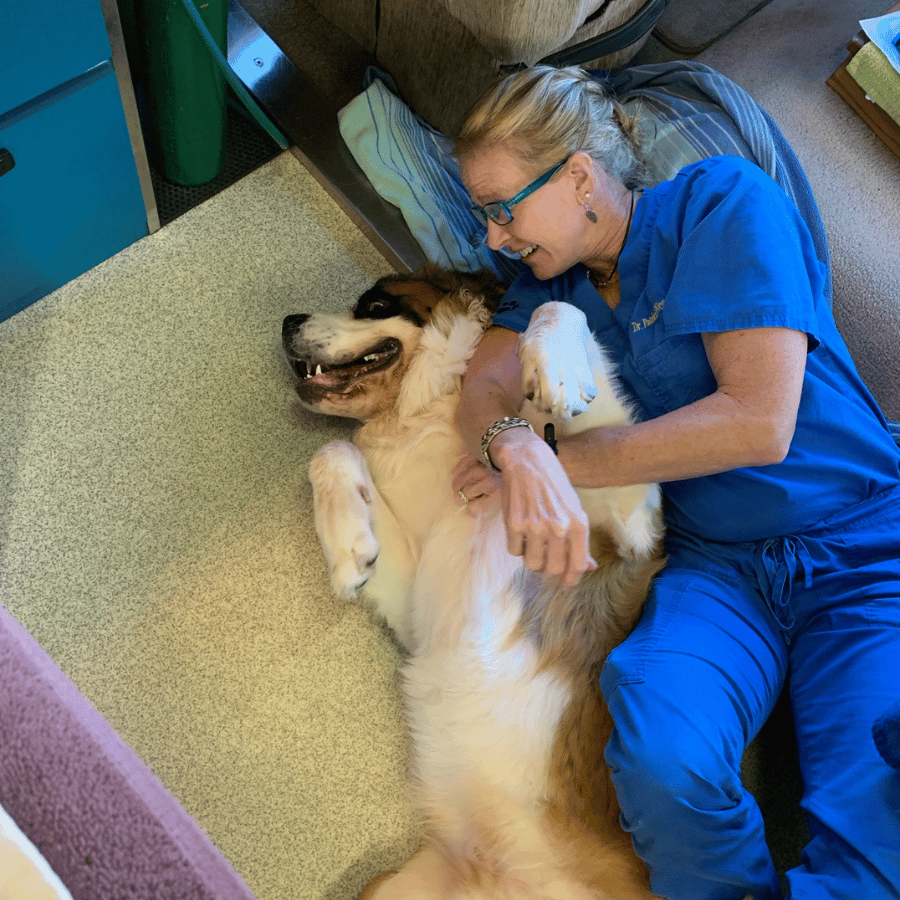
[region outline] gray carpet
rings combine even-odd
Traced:
[[[671,50],[681,54],[692,55],[701,52],[767,4],[771,0],[671,0],[652,33],[655,37]]]

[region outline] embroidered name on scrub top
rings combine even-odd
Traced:
[[[650,316],[637,321],[632,321],[630,324],[632,332],[637,332],[654,324],[659,317],[660,311],[664,308],[665,298],[656,302],[653,306],[653,310]]]

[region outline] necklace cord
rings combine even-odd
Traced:
[[[619,261],[631,225],[635,206],[635,189],[631,188],[631,200],[628,220],[625,231],[625,237],[617,255],[612,269],[609,274],[605,276],[588,268],[589,279],[596,289],[603,289],[609,287],[617,272]]]

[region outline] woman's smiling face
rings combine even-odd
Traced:
[[[578,203],[574,181],[566,164],[545,183],[511,208],[513,220],[502,226],[488,219],[486,244],[494,250],[506,249],[520,256],[532,269],[537,278],[546,279],[562,273],[581,260],[586,221],[583,206]],[[468,155],[461,162],[461,175],[474,203],[480,206],[497,201],[505,201],[514,197],[543,173],[526,168],[516,154],[501,145]]]

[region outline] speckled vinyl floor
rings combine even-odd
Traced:
[[[314,417],[299,408],[280,349],[280,320],[289,312],[343,308],[389,267],[292,155],[286,152],[223,192],[0,326],[0,527],[3,604],[37,639],[201,825],[260,900],[346,900],[376,873],[397,864],[412,850],[414,834],[404,796],[404,744],[395,684],[398,653],[388,636],[359,608],[332,599],[312,523],[306,464],[315,447],[351,432],[348,423]]]

